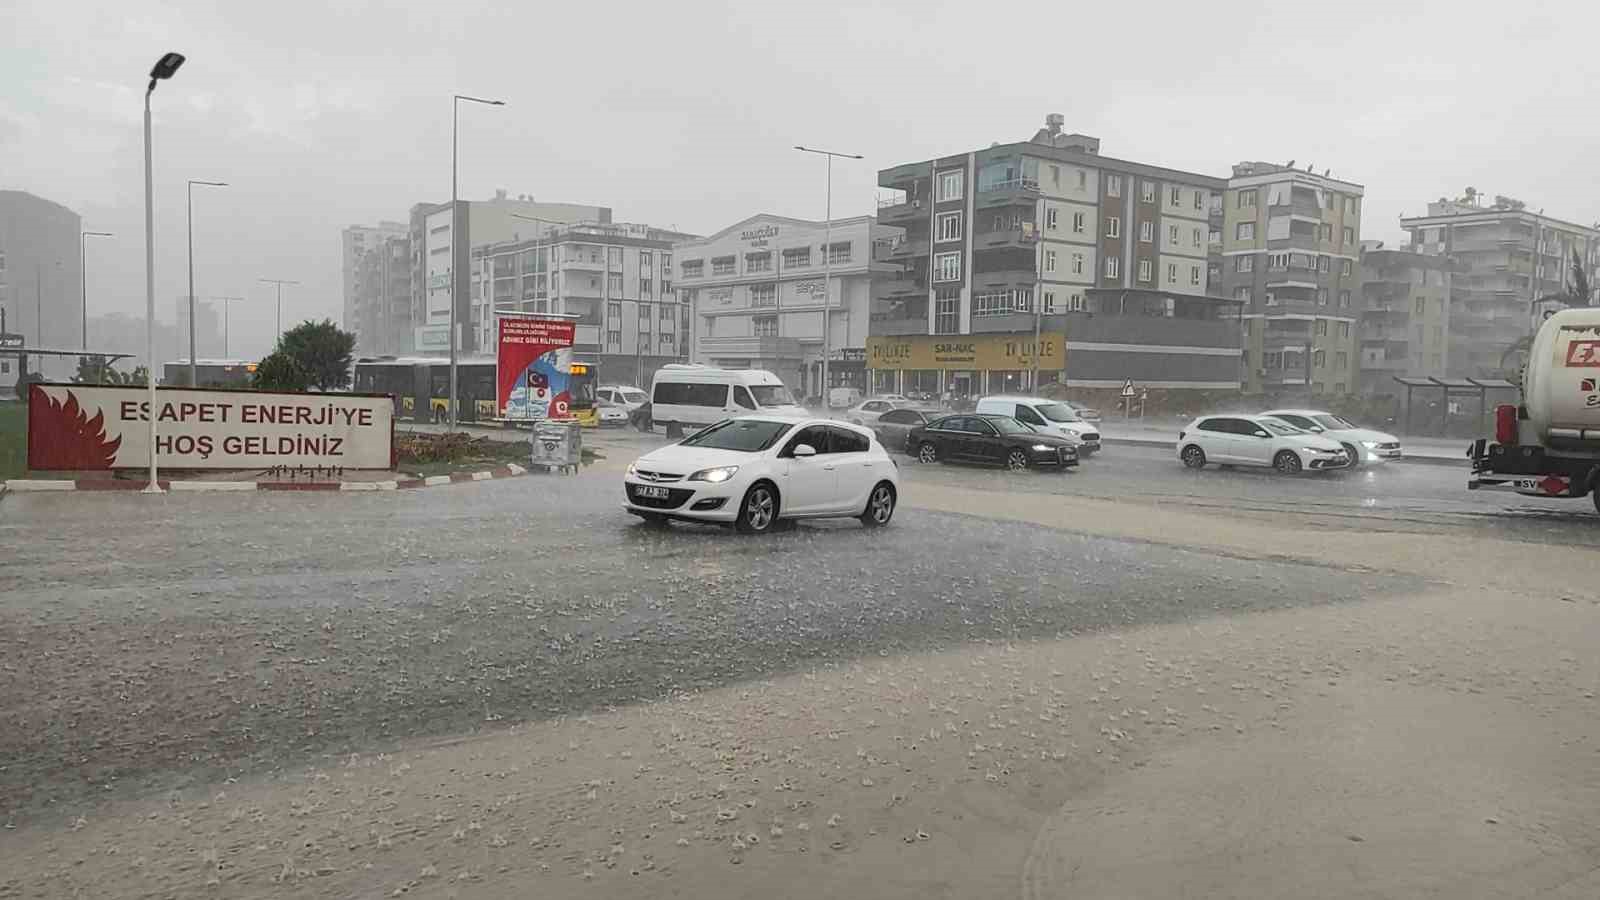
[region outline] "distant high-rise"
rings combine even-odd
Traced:
[[[406,223],[385,221],[375,226],[350,225],[342,233],[343,328],[357,334],[357,353],[383,353],[384,336],[390,328],[388,317],[381,312],[388,309],[382,277],[386,266],[383,261],[396,250],[390,243],[396,240],[405,241],[409,235]],[[406,274],[410,254],[402,248],[398,268],[401,275]]]
[[[55,202],[21,191],[0,189],[0,308],[3,312],[4,332],[23,336],[26,346],[74,350],[81,342],[80,245],[81,220],[78,214]],[[28,364],[31,371],[41,371],[49,378],[67,378],[75,371],[75,361],[69,357],[54,358],[31,357]],[[9,391],[19,373],[16,359],[0,356],[0,390]]]

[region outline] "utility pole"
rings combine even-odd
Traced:
[[[462,95],[453,95],[452,107],[451,188],[450,265],[448,269],[450,289],[449,324],[449,401],[448,420],[450,432],[454,432],[457,427],[458,383],[458,305],[455,263],[461,234],[456,226],[459,211],[458,186],[458,136],[459,104],[462,100],[492,106],[504,106],[504,101],[487,99]],[[492,283],[486,292],[488,304],[492,304]],[[470,263],[470,244],[466,249]]]
[[[277,291],[277,309],[276,320],[277,338],[281,340],[282,331],[281,324],[282,289],[283,285],[299,285],[299,281],[289,280],[262,278],[258,278],[259,282],[272,284],[276,285]]]
[[[225,360],[231,358],[229,347],[229,303],[245,299],[241,297],[211,297],[207,299],[223,303],[224,312],[224,350],[223,357]]]
[[[831,182],[832,161],[835,157],[860,160],[862,155],[841,153],[796,145],[794,149],[804,152],[824,155],[827,159],[827,171],[825,213],[825,237],[823,249],[824,269],[824,289],[822,301],[822,341],[820,393],[824,410],[829,409],[829,371],[831,316]]]

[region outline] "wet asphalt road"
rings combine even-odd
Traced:
[[[1417,587],[1410,579],[1292,563],[1248,561],[978,518],[902,510],[890,528],[868,533],[853,522],[803,526],[792,532],[752,540],[709,527],[648,528],[620,510],[619,472],[591,471],[574,478],[534,477],[387,494],[11,494],[0,501],[0,698],[0,817],[28,818],[46,805],[230,775],[259,775],[314,758],[679,693],[843,659],[976,642],[1017,640],[1373,596]],[[1105,488],[1112,477],[1091,467],[1070,476],[908,468],[909,492],[924,478],[1013,487]]]

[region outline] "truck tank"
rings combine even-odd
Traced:
[[[1523,381],[1523,400],[1527,413],[1526,425],[1530,426],[1537,443],[1552,447],[1567,446],[1600,447],[1600,308],[1573,308],[1557,312],[1542,324],[1532,344]]]

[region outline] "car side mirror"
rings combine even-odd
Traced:
[[[1266,431],[1258,430],[1253,433],[1253,437],[1262,438],[1266,438],[1270,436]]]
[[[794,458],[806,458],[813,457],[817,454],[815,448],[808,444],[798,444],[793,451]]]
[[[1312,426],[1309,430],[1313,433],[1319,434],[1324,432],[1324,428],[1317,426]]]

